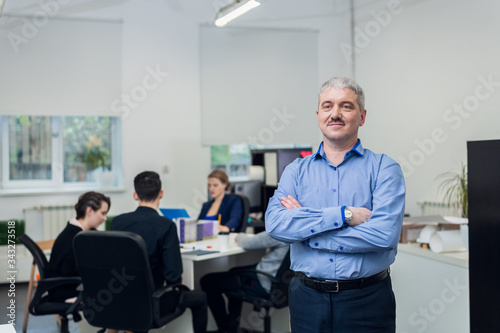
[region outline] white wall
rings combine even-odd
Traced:
[[[439,173],[453,169],[456,163],[466,160],[466,140],[499,138],[500,134],[498,114],[494,109],[499,97],[496,84],[488,97],[481,97],[489,92],[480,87],[481,99],[476,111],[472,111],[468,118],[446,112],[455,105],[473,101],[480,77],[500,80],[498,64],[499,46],[494,35],[500,25],[494,17],[500,4],[494,0],[486,1],[416,0],[403,2],[384,27],[372,15],[371,10],[387,9],[389,1],[355,0],[355,31],[370,29],[368,39],[358,38],[359,51],[355,56],[355,76],[367,93],[368,122],[360,131],[364,146],[378,152],[385,152],[408,166],[405,171],[407,179],[407,212],[418,216],[417,200],[438,198],[436,177]],[[191,214],[197,214],[205,195],[205,178],[209,170],[209,149],[200,145],[200,109],[199,24],[212,22],[218,6],[228,1],[121,0],[81,1],[61,5],[58,15],[88,18],[123,20],[123,53],[122,92],[129,93],[147,74],[146,68],[158,68],[169,73],[156,90],[150,92],[145,100],[123,117],[124,176],[127,187],[125,193],[112,193],[111,215],[135,208],[131,183],[135,174],[146,169],[161,172],[166,195],[161,206],[186,207]],[[245,26],[308,28],[320,30],[318,44],[319,84],[334,75],[351,75],[351,65],[341,48],[350,43],[350,23],[349,2],[340,0],[325,1],[269,0],[234,24]],[[36,196],[0,197],[0,219],[22,217],[22,208],[43,204],[76,202],[77,193]],[[24,9],[17,2],[6,0],[4,14],[25,14],[40,11],[39,3],[35,0],[32,7]],[[442,129],[439,136],[441,143],[429,144],[434,129]],[[318,142],[310,142],[315,149],[321,139],[318,131]],[[311,105],[311,117],[314,117],[315,105]],[[428,144],[421,149],[416,142]],[[165,164],[170,173],[162,173]]]
[[[499,139],[500,135],[500,114],[497,109],[500,102],[500,47],[496,33],[500,27],[496,15],[500,9],[500,2],[492,0],[468,1],[437,0],[403,1],[384,28],[379,24],[380,30],[374,29],[376,20],[371,12],[375,10],[387,9],[388,1],[356,1],[356,27],[363,31],[372,27],[373,37],[368,37],[369,42],[356,56],[356,78],[367,93],[367,122],[360,134],[367,146],[378,152],[386,152],[402,164],[407,184],[407,212],[417,216],[420,212],[417,201],[433,199],[441,200],[443,193],[438,193],[437,188],[440,182],[436,177],[443,172],[458,171],[460,162],[466,163],[466,142],[473,140]],[[482,82],[490,77],[495,83],[487,88]],[[455,105],[463,109],[462,115],[454,111]]]
[[[144,77],[148,74],[147,68],[157,69],[162,72],[168,72],[157,89],[150,91],[146,99],[133,109],[123,115],[123,156],[126,191],[122,193],[110,193],[112,204],[110,216],[134,209],[136,205],[132,198],[132,179],[139,172],[147,169],[159,172],[163,180],[165,197],[160,204],[164,207],[184,207],[193,215],[198,214],[202,202],[206,200],[206,176],[210,170],[210,155],[209,148],[201,146],[200,123],[200,94],[199,25],[212,22],[218,8],[225,1],[163,1],[157,0],[87,1],[55,1],[58,6],[57,15],[89,19],[123,19],[123,54],[122,91],[128,95],[136,85],[141,85]],[[238,24],[249,26],[311,28],[320,30],[319,43],[319,77],[322,82],[335,73],[342,71],[347,75],[349,67],[344,68],[343,61],[338,61],[339,53],[331,39],[331,32],[341,31],[348,22],[343,16],[343,4],[318,0],[312,1],[306,6],[299,0],[281,0],[268,2],[239,20]],[[45,204],[75,203],[78,193],[28,196],[0,196],[0,219],[22,218],[22,208]],[[35,0],[31,6],[7,0],[3,14],[32,14],[42,10]],[[311,117],[314,117],[315,105],[311,105]],[[318,142],[311,142],[312,145],[318,145],[320,138],[318,133]],[[163,172],[166,165],[169,173]]]

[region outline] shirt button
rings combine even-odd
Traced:
[[[319,246],[319,243],[315,242],[317,243],[313,244],[317,247]]]
[[[329,261],[333,263],[333,258],[330,258]]]
[[[338,169],[335,167],[333,167],[333,170],[336,171]]]
[[[334,225],[336,228],[338,225],[338,223],[335,222]]]
[[[314,233],[314,229],[311,229],[311,233]]]
[[[343,251],[344,247],[343,249],[343,246],[340,246],[339,249],[341,251]]]
[[[333,189],[333,192],[336,192],[336,189]]]

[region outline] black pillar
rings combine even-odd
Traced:
[[[476,141],[467,143],[468,153],[468,180],[469,214],[469,275],[470,309],[470,325],[472,333],[499,332],[500,328],[500,139],[490,141]]]

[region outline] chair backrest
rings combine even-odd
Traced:
[[[250,203],[249,198],[244,195],[240,194],[233,194],[240,198],[242,205],[242,215],[239,226],[236,232],[245,232],[248,222],[250,211]]]
[[[83,313],[88,322],[93,326],[132,331],[146,331],[153,326],[153,303],[152,296],[154,288],[145,241],[139,235],[130,232],[110,231],[106,232],[86,231],[78,234],[74,239],[73,245],[78,269],[82,279],[83,287]]]
[[[37,266],[39,271],[40,277],[42,279],[46,278],[48,263],[47,259],[44,253],[40,247],[28,236],[25,234],[18,237],[18,240],[29,250],[32,255]]]
[[[294,275],[294,272],[290,268],[290,250],[288,250],[278,270],[275,278],[272,282],[270,292],[270,299],[272,302],[274,307],[278,309],[288,306],[288,294],[289,286],[290,282]]]
[[[34,259],[31,269],[26,300],[26,304],[30,304],[32,297],[33,287],[37,285],[37,282],[35,276],[35,269],[37,265]],[[42,241],[36,242],[36,244],[40,249],[41,251],[45,250],[52,249],[53,245],[55,241],[53,238],[52,240]],[[27,329],[29,317],[29,306],[26,306],[25,308],[23,324],[22,332],[25,333]]]

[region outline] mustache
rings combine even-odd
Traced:
[[[339,124],[345,125],[345,123],[342,119],[336,118],[337,119],[332,119],[327,122],[327,125],[334,124],[336,123]]]

